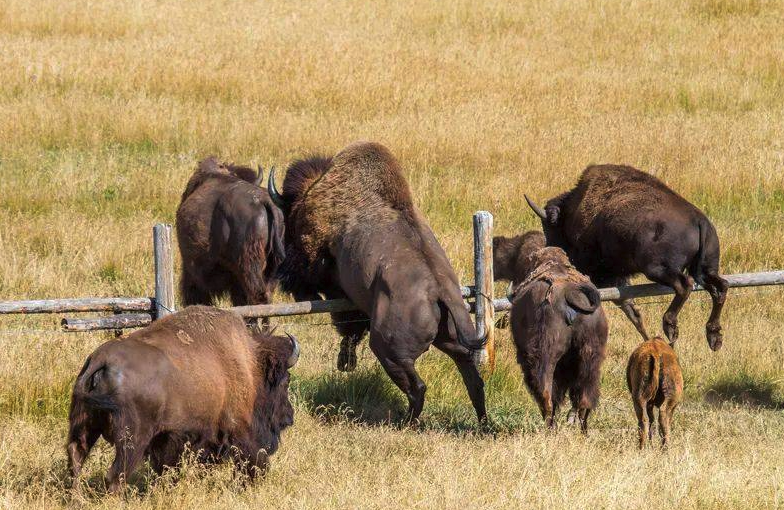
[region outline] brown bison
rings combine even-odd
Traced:
[[[288,371],[297,361],[299,350],[296,339],[249,332],[240,316],[232,312],[201,306],[193,306],[166,317],[124,338],[104,343],[88,357],[74,384],[70,414],[70,426],[67,452],[74,485],[85,459],[100,435],[115,447],[115,458],[106,476],[109,491],[115,491],[135,469],[143,458],[148,457],[155,471],[161,473],[164,467],[176,465],[187,444],[207,463],[230,457],[251,476],[265,469],[269,456],[277,450],[281,432],[293,423],[293,410],[288,399]]]
[[[604,359],[608,328],[598,291],[591,282],[571,265],[565,252],[557,247],[547,247],[532,253],[527,264],[531,269],[522,282],[513,289],[510,298],[512,305],[510,316],[513,337],[517,350],[517,359],[522,369],[526,385],[537,403],[548,427],[554,428],[559,408],[568,390],[572,406],[572,413],[578,416],[583,433],[587,433],[588,416],[597,403],[599,396],[600,367]]]
[[[712,350],[718,350],[722,344],[720,314],[725,301],[728,283],[718,275],[720,253],[718,237],[712,224],[700,210],[651,175],[627,166],[599,165],[586,168],[574,189],[549,200],[543,210],[526,196],[529,205],[541,219],[548,245],[561,247],[566,251],[577,269],[586,274],[598,287],[626,285],[630,276],[641,273],[651,280],[675,289],[675,296],[663,317],[663,329],[672,344],[678,336],[677,316],[688,297],[696,280],[711,294],[713,305],[706,327],[708,343]],[[619,304],[643,337],[648,339],[639,310],[629,298]]]
[[[669,440],[671,419],[676,408],[682,402],[683,380],[677,355],[671,347],[660,338],[656,337],[640,344],[630,356],[627,367],[627,383],[633,402],[638,421],[639,433],[639,447],[643,448],[647,440],[652,440],[653,428],[649,428],[654,419],[653,412],[654,407],[659,408],[658,422],[662,445],[666,446]]]
[[[286,217],[286,240],[287,258],[282,267],[281,285],[299,298],[321,294],[329,298],[347,297],[361,310],[350,315],[334,316],[337,321],[349,321],[339,325],[339,331],[358,339],[369,328],[371,349],[389,376],[409,399],[408,419],[416,419],[422,411],[426,387],[415,368],[415,360],[433,344],[452,358],[460,371],[480,421],[486,419],[483,382],[471,358],[471,350],[483,347],[483,339],[479,338],[461,296],[457,278],[445,254],[423,217],[413,204],[409,188],[397,161],[385,147],[376,143],[358,142],[346,147],[332,158],[313,158],[293,163],[287,171],[282,196],[276,191],[273,174],[268,183],[270,195],[283,209]]]
[[[235,306],[269,303],[277,282],[276,273],[285,256],[283,240],[284,220],[280,211],[270,199],[266,190],[258,188],[262,177],[261,168],[257,174],[251,168],[222,164],[212,157],[201,162],[186,187],[176,214],[177,238],[183,262],[181,281],[181,298],[184,305],[201,304],[214,304],[214,299],[227,292]]]
[[[513,286],[522,282],[533,269],[530,265],[532,261],[530,256],[535,252],[545,247],[546,243],[543,233],[538,231],[530,231],[515,237],[510,237],[497,236],[493,238],[493,270],[495,280],[509,280]]]

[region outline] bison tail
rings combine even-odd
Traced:
[[[704,278],[706,273],[718,272],[719,256],[719,240],[715,229],[707,218],[701,218],[698,224],[699,232],[699,246],[698,251],[689,267],[688,272],[698,284],[704,285]]]
[[[464,347],[470,350],[479,350],[483,348],[486,342],[486,335],[482,336],[478,334],[467,310],[466,310],[462,299],[454,300],[446,300],[442,299],[441,302],[448,313],[454,325],[458,342]]]
[[[582,283],[580,284],[570,284],[565,292],[565,299],[571,309],[583,314],[592,314],[600,305],[600,295],[595,286],[589,283]]]
[[[642,374],[642,379],[640,389],[641,397],[648,402],[652,401],[655,397],[659,387],[660,371],[660,361],[658,355],[654,353],[651,353],[648,360],[647,373]]]
[[[98,361],[90,363],[77,380],[74,389],[74,400],[78,400],[84,403],[87,408],[104,411],[117,411],[119,407],[115,397],[117,385],[116,375],[107,363]]]

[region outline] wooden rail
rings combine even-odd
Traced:
[[[644,297],[653,297],[675,293],[672,288],[658,284],[652,283],[599,289],[602,301],[611,301],[621,299]],[[769,272],[745,273],[721,276],[728,282],[730,288],[754,287],[761,286],[780,285],[784,284],[784,271],[767,271]],[[494,299],[494,307],[496,311],[507,311],[511,309],[511,304],[507,298]],[[694,284],[693,291],[705,291],[702,286]]]
[[[150,312],[154,307],[154,299],[146,297],[110,297],[106,298],[79,298],[14,301],[0,301],[0,314],[30,314],[53,313],[86,312],[106,312],[139,311]]]
[[[81,332],[101,330],[117,330],[127,328],[135,328],[147,326],[152,323],[152,315],[149,313],[135,313],[133,314],[119,314],[110,316],[95,318],[62,318],[61,323],[63,331],[70,332]]]

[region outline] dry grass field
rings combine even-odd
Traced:
[[[603,0],[302,2],[233,0],[0,0],[0,299],[149,294],[152,290],[151,226],[157,222],[172,222],[180,194],[198,159],[212,153],[237,162],[283,166],[294,157],[314,152],[332,153],[357,138],[383,141],[403,162],[417,202],[466,283],[471,280],[471,213],[482,208],[494,213],[497,233],[510,234],[538,226],[522,199],[523,191],[541,200],[569,187],[588,163],[615,162],[635,165],[658,176],[708,213],[721,235],[724,273],[784,268],[784,3],[780,0]],[[0,317],[0,508],[115,507],[144,508],[771,508],[784,506],[784,289],[731,290],[725,312],[725,343],[720,353],[709,352],[704,336],[708,297],[696,292],[681,314],[680,354],[686,383],[686,402],[675,416],[673,444],[669,451],[635,449],[636,423],[624,382],[625,362],[639,338],[617,309],[607,305],[612,330],[602,380],[603,396],[587,439],[568,426],[548,434],[522,384],[507,331],[500,334],[499,367],[486,383],[493,434],[478,434],[470,404],[453,365],[440,353],[429,353],[419,363],[429,391],[420,429],[397,426],[404,400],[363,346],[360,370],[347,375],[334,370],[338,339],[323,315],[280,321],[303,341],[303,353],[291,386],[297,414],[266,480],[247,486],[226,468],[205,469],[190,463],[160,479],[139,471],[124,496],[105,496],[100,481],[112,455],[104,443],[88,464],[84,491],[78,495],[66,490],[65,438],[70,386],[86,355],[111,335],[59,333],[56,316]],[[643,306],[649,328],[657,331],[666,302],[656,297]]]

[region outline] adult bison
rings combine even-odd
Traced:
[[[260,168],[258,175],[250,168],[219,163],[213,156],[199,163],[197,170],[188,182],[176,214],[177,238],[183,262],[181,281],[181,297],[184,305],[201,304],[212,304],[215,298],[228,291],[234,306],[268,303],[277,283],[276,273],[285,256],[283,241],[284,221],[281,212],[270,199],[266,191],[258,186],[263,176]]]
[[[107,486],[114,492],[146,456],[157,473],[178,463],[187,443],[206,462],[231,458],[251,476],[266,468],[268,457],[278,449],[281,431],[293,423],[293,411],[288,398],[288,371],[297,361],[299,350],[296,339],[249,332],[240,316],[232,312],[203,306],[193,306],[166,317],[122,339],[104,343],[88,357],[74,385],[70,414],[70,426],[67,452],[74,485],[85,459],[100,435],[115,447],[115,458],[107,474]]]
[[[426,387],[415,368],[415,360],[433,344],[452,358],[458,367],[480,422],[486,417],[483,382],[471,358],[471,350],[481,348],[484,342],[477,334],[461,297],[458,280],[443,250],[414,204],[407,184],[397,161],[385,147],[375,143],[356,141],[331,158],[313,158],[293,163],[287,171],[281,196],[277,191],[272,173],[268,184],[270,195],[285,212],[287,257],[282,267],[282,287],[300,297],[323,294],[329,298],[348,297],[361,310],[339,329],[360,338],[367,328],[370,333],[370,347],[389,376],[409,399],[408,419],[416,419],[422,411]]]
[[[674,288],[675,296],[663,317],[663,329],[672,344],[678,336],[677,316],[691,291],[695,280],[710,293],[713,305],[706,329],[709,346],[714,352],[722,346],[720,317],[728,286],[727,282],[718,275],[720,253],[718,237],[712,224],[702,212],[653,176],[628,166],[600,165],[586,168],[574,189],[549,200],[543,210],[526,196],[530,206],[541,219],[548,244],[563,248],[577,268],[588,276],[599,287],[627,284],[630,276],[641,272],[650,280]],[[644,338],[648,339],[639,311],[631,299],[618,303]]]

